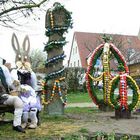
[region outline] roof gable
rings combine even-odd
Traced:
[[[77,43],[78,49],[80,56],[82,67],[86,68],[87,67],[86,63],[86,59],[91,52],[99,45],[102,43],[103,43],[102,35],[104,34],[100,33],[95,33],[79,32],[75,32],[73,37],[73,41],[75,39]],[[133,49],[137,52],[140,52],[140,41],[137,36],[124,35],[114,34],[106,34],[112,36],[114,43],[115,46],[116,44],[116,47],[120,46],[119,50],[120,50],[126,59],[128,51],[128,50]]]

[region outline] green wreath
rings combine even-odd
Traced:
[[[132,76],[128,76],[127,74],[126,78],[127,82],[127,85],[131,88],[133,92],[132,99],[132,103],[128,104],[128,110],[130,110],[130,111],[137,107],[137,104],[138,106],[140,96],[139,89],[136,83],[131,77]],[[108,93],[110,98],[109,99],[109,104],[115,108],[116,110],[121,108],[120,105],[119,105],[117,100],[114,95],[114,90],[117,88],[118,84],[119,80],[120,82],[120,77],[119,75],[117,76],[111,80],[110,85],[109,93]]]

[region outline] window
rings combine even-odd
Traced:
[[[76,67],[76,62],[74,60],[74,67]]]
[[[79,59],[78,61],[78,68],[79,66]]]
[[[75,54],[77,54],[77,45],[75,49]]]

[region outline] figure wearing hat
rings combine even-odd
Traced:
[[[21,126],[21,120],[23,109],[23,103],[21,99],[17,96],[14,96],[10,95],[11,92],[16,89],[15,85],[16,84],[14,83],[19,84],[19,82],[14,80],[11,75],[9,69],[8,70],[7,66],[11,66],[6,64],[8,63],[6,63],[0,66],[0,104],[11,105],[9,106],[14,106],[14,115],[13,126],[13,130],[15,130],[19,132],[23,132],[23,133],[25,132],[23,128]]]

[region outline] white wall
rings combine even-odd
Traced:
[[[73,43],[72,46],[73,44],[72,49],[72,50],[69,63],[69,67],[82,67],[80,57],[77,43],[74,37]],[[78,63],[79,60],[79,65]]]

